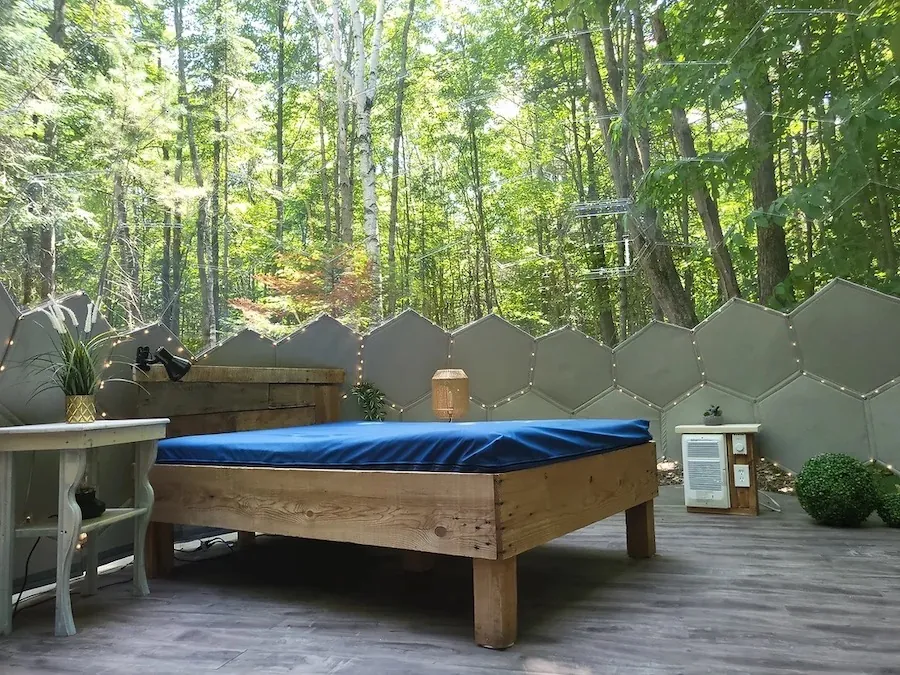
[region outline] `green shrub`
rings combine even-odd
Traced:
[[[837,526],[860,526],[876,508],[878,496],[875,484],[871,474],[861,462],[848,455],[836,453],[825,453],[812,458],[806,462],[797,479],[795,488],[799,503],[812,518],[823,524]]]
[[[879,516],[887,526],[900,528],[900,490],[893,493],[885,493],[880,495],[876,509]]]

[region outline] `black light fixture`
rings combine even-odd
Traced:
[[[162,364],[164,367],[170,380],[174,382],[180,381],[190,370],[192,365],[190,361],[181,357],[175,355],[170,352],[164,347],[159,347],[154,355],[151,358],[149,346],[142,346],[137,349],[135,365],[138,369],[144,372],[148,372],[153,364]]]

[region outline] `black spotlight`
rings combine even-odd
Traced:
[[[144,372],[148,372],[153,364],[162,364],[164,367],[170,380],[176,382],[182,379],[188,372],[191,368],[191,363],[187,359],[174,355],[164,347],[158,348],[155,354],[151,357],[150,352],[150,348],[146,346],[138,347],[134,366]]]

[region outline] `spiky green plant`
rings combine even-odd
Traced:
[[[50,325],[45,327],[50,335],[53,347],[48,351],[31,357],[28,362],[44,376],[50,375],[46,382],[34,392],[34,396],[51,389],[60,389],[65,396],[93,395],[107,382],[126,382],[130,384],[138,384],[133,381],[121,378],[103,378],[104,370],[114,363],[107,358],[112,346],[122,340],[117,332],[110,330],[92,336],[91,331],[98,321],[99,307],[89,302],[84,322],[79,322],[73,310],[51,299],[46,308],[41,309]]]

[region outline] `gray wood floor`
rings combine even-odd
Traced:
[[[465,560],[442,558],[432,572],[402,573],[397,556],[359,547],[265,537],[256,548],[232,554],[220,546],[218,556],[179,566],[173,578],[151,583],[151,598],[131,598],[127,570],[102,579],[111,585],[92,598],[73,598],[78,634],[71,638],[53,638],[53,601],[28,608],[17,616],[13,636],[0,640],[0,674],[29,673],[245,673],[443,675],[454,673],[552,675],[693,673],[900,673],[900,532],[874,524],[856,531],[813,526],[790,498],[781,498],[786,512],[753,518],[687,515],[678,505],[657,508],[658,557],[648,561],[630,561],[624,554],[624,518],[610,519],[519,557],[520,629],[518,645],[502,653],[479,649],[472,641],[471,571]]]

